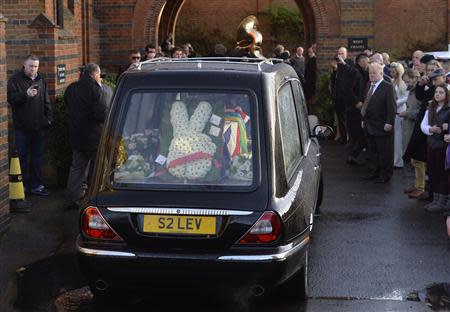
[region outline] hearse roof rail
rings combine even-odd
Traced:
[[[160,58],[157,58],[142,62],[131,68],[129,70],[175,70],[191,70],[196,68],[198,69],[221,70],[251,70],[262,71],[262,65],[272,65],[282,63],[284,60],[272,58],[265,59],[238,57],[206,57],[186,58],[176,59],[164,57]]]

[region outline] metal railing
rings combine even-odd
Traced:
[[[235,57],[207,57],[185,58],[174,58],[162,57],[145,61],[130,67],[129,70],[157,69],[171,69],[175,68],[171,66],[170,67],[164,66],[167,65],[181,64],[188,65],[196,65],[194,66],[190,66],[184,69],[190,68],[189,69],[195,68],[201,69],[209,65],[224,65],[222,66],[211,66],[211,68],[217,69],[229,65],[243,65],[257,68],[258,72],[262,70],[261,66],[265,64],[270,65],[281,63],[283,63],[283,60],[274,58],[262,59],[257,58]]]

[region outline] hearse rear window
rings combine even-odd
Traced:
[[[116,141],[112,166],[112,185],[127,186],[134,184],[155,186],[160,185],[205,185],[228,186],[249,186],[253,184],[254,176],[254,165],[252,145],[252,116],[250,95],[242,92],[206,91],[193,91],[183,90],[182,92],[152,91],[134,91],[125,106],[125,112],[120,126],[119,137]]]

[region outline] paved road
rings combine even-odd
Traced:
[[[323,145],[323,160],[325,183],[325,195],[320,219],[316,220],[310,254],[310,298],[306,304],[301,302],[281,303],[274,295],[256,301],[244,296],[238,296],[238,304],[224,305],[222,301],[199,295],[166,294],[162,296],[148,296],[128,302],[125,307],[104,307],[94,306],[91,295],[78,274],[72,254],[60,254],[30,265],[22,274],[19,290],[22,304],[28,305],[20,311],[51,310],[56,306],[56,311],[127,311],[136,310],[157,311],[187,311],[195,307],[196,311],[237,311],[238,309],[263,312],[278,311],[414,311],[429,311],[423,303],[405,300],[410,292],[422,290],[427,286],[434,283],[450,282],[450,246],[446,233],[443,215],[429,215],[421,207],[423,203],[408,199],[402,190],[412,182],[412,174],[406,170],[396,170],[393,180],[386,186],[359,179],[365,173],[363,167],[350,167],[345,165],[343,147],[330,142]],[[58,284],[56,300],[42,300],[53,297],[41,289],[50,288]],[[54,283],[61,278],[48,276],[64,274],[65,285]],[[72,281],[67,284],[68,277],[72,277]]]
[[[450,282],[450,244],[446,235],[445,218],[441,214],[432,215],[424,211],[422,207],[424,203],[416,200],[409,199],[403,193],[403,189],[412,184],[413,179],[412,172],[408,170],[396,170],[393,178],[389,184],[375,184],[361,179],[366,169],[362,167],[351,167],[343,165],[345,159],[341,146],[328,144],[324,150],[324,169],[326,193],[322,207],[323,214],[315,228],[314,240],[311,249],[311,295],[316,298],[325,297],[369,299],[403,299],[412,291],[422,289],[433,283]]]

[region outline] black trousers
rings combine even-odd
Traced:
[[[363,129],[361,126],[362,119],[359,110],[355,111],[347,111],[347,115],[346,119],[348,136],[349,136],[348,151],[348,156],[352,157],[357,158],[362,151],[365,145],[365,138]]]
[[[449,193],[448,187],[449,179],[449,175],[445,168],[446,146],[436,149],[432,149],[428,144],[427,151],[427,166],[430,179],[430,188],[433,193],[437,193],[445,195]]]
[[[383,179],[390,179],[393,173],[394,153],[394,138],[393,133],[385,136],[374,136],[369,134],[367,138],[368,142],[368,147],[370,152],[371,158],[371,165],[372,173],[377,175]]]
[[[345,106],[346,108],[345,102],[341,100],[335,100],[334,105],[335,112],[337,117],[338,125],[337,125],[340,131],[341,138],[346,142],[347,138],[346,123],[346,111]]]

